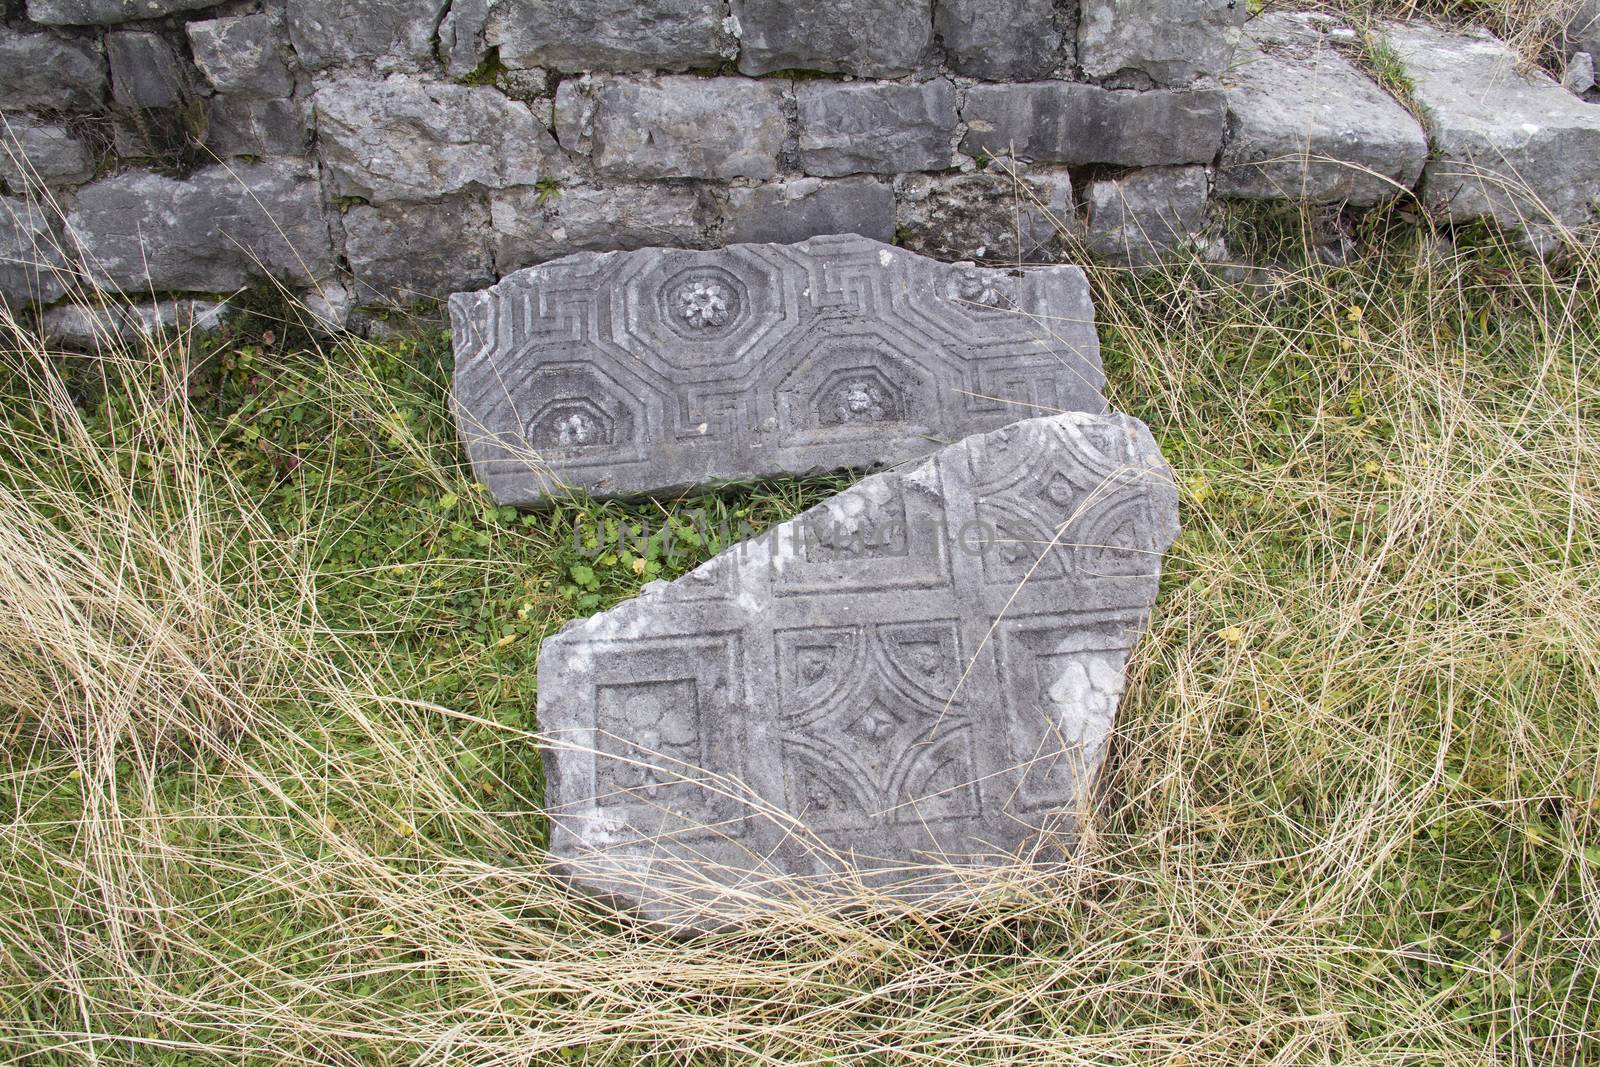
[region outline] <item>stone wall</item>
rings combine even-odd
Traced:
[[[1365,207],[1417,188],[1452,218],[1487,217],[1516,226],[1528,202],[1467,191],[1448,163],[1494,163],[1545,184],[1536,190],[1568,226],[1585,221],[1595,198],[1590,133],[1600,136],[1600,110],[1542,75],[1521,74],[1497,42],[1398,27],[1392,36],[1434,135],[1362,70],[1363,39],[1328,18],[1272,15],[1246,21],[1244,0],[336,0],[0,0],[0,102],[10,147],[0,158],[0,295],[10,302],[60,302],[67,287],[44,266],[75,262],[93,285],[161,296],[220,294],[271,278],[339,320],[351,306],[438,297],[575,250],[778,240],[849,230],[949,259],[1044,262],[1081,251],[1139,265],[1191,247],[1221,254],[1207,227],[1217,198],[1288,199]],[[1506,120],[1470,113],[1485,76],[1514,86]],[[1529,108],[1549,117],[1531,141],[1522,126]]]

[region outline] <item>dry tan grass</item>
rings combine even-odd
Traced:
[[[877,907],[835,917],[795,910],[749,931],[678,942],[575,900],[540,869],[529,796],[489,805],[458,757],[469,729],[530,745],[532,737],[463,709],[419,704],[368,635],[337,631],[321,621],[323,528],[287,532],[265,519],[186,397],[183,343],[113,357],[131,431],[115,436],[74,404],[60,362],[24,338],[6,356],[36,413],[0,428],[0,703],[9,750],[0,789],[0,1039],[18,1062],[507,1063],[1572,1063],[1595,1060],[1600,856],[1600,660],[1594,272],[1582,263],[1559,274],[1420,250],[1364,272],[1287,275],[1270,292],[1212,291],[1200,267],[1152,280],[1097,276],[1117,399],[1153,424],[1185,486],[1185,534],[1172,553],[1160,616],[1136,660],[1106,783],[1076,867],[1066,879],[1001,877],[962,908],[935,915]],[[352,426],[392,425],[395,400],[350,351],[340,375]],[[415,445],[417,470],[453,485],[434,448]],[[533,542],[505,571],[537,566],[545,547]],[[397,605],[397,626],[425,608]]]
[[[1264,10],[1310,10],[1337,13],[1355,27],[1366,30],[1383,19],[1420,19],[1452,27],[1485,27],[1512,46],[1529,64],[1555,65],[1561,39],[1583,0],[1267,0]]]

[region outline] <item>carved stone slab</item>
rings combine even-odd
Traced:
[[[452,296],[455,415],[476,473],[501,503],[534,504],[570,485],[600,497],[663,493],[732,479],[888,464],[921,457],[948,442],[1023,418],[1065,410],[1104,411],[1100,357],[1087,282],[1075,266],[1011,272],[945,264],[858,236],[836,236],[789,245],[737,245],[714,251],[652,249],[623,253],[583,253],[517,272],[486,291]]]
[[[918,464],[877,475],[670,583],[653,583],[636,599],[566,628],[545,641],[537,670],[553,857],[570,881],[668,924],[719,925],[783,897],[855,898],[865,891],[923,901],[961,879],[962,870],[1046,855],[1068,844],[1103,757],[1123,685],[1124,666],[1155,600],[1162,555],[1177,533],[1176,490],[1155,443],[1142,423],[1126,416],[1071,413],[1020,422],[947,448]]]

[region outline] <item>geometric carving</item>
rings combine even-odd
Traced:
[[[500,503],[537,504],[567,486],[598,496],[626,496],[757,476],[890,465],[925,456],[940,444],[1024,418],[1064,410],[1103,411],[1102,372],[1087,281],[1076,267],[998,270],[942,263],[847,234],[788,245],[737,245],[712,251],[649,249],[626,253],[581,253],[514,273],[486,291],[454,295],[450,302],[456,362],[453,398],[460,431],[475,470]]]
[[[948,447],[920,462],[874,476],[670,583],[654,583],[641,596],[547,638],[539,656],[538,699],[552,823],[551,854],[575,884],[620,899],[660,921],[712,925],[776,896],[837,892],[837,879],[915,900],[938,893],[956,867],[1004,863],[1040,842],[1067,843],[1105,755],[1127,659],[1155,599],[1161,555],[1176,532],[1176,490],[1147,429],[1127,416],[1070,413],[1025,421]]]

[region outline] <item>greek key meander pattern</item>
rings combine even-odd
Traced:
[[[457,298],[453,307],[457,355],[455,404],[475,464],[492,487],[541,463],[579,486],[603,477],[646,491],[662,461],[678,458],[724,476],[761,471],[719,471],[723,455],[756,452],[755,466],[863,466],[931,451],[939,440],[967,436],[1031,414],[1103,409],[1098,351],[1084,279],[1072,268],[1022,274],[941,264],[860,237],[820,238],[799,246],[743,245],[712,252],[666,251],[574,257],[515,275],[491,290]]]

